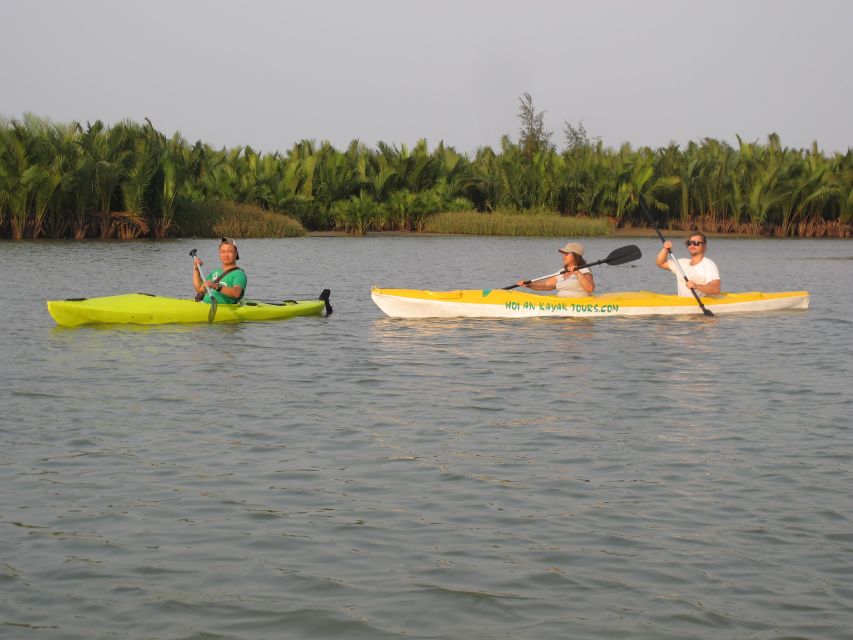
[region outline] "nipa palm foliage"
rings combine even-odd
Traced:
[[[548,143],[532,147],[503,138],[497,150],[484,146],[469,156],[441,143],[431,150],[423,139],[410,148],[382,143],[371,149],[356,139],[340,151],[327,142],[300,141],[284,153],[263,153],[248,146],[221,150],[200,142],[191,145],[178,134],[168,138],[146,121],[143,125],[126,121],[107,127],[102,122],[58,124],[26,114],[21,120],[0,120],[0,238],[164,237],[179,234],[178,213],[191,204],[225,200],[291,215],[311,230],[341,228],[361,235],[370,230],[421,230],[430,215],[455,211],[557,213],[610,219],[618,225],[643,224],[637,203],[642,199],[654,209],[661,223],[677,227],[785,235],[849,235],[853,212],[853,151],[826,155],[815,146],[799,150],[784,147],[775,133],[763,144],[738,140],[737,149],[715,138],[657,149],[607,148],[599,141],[574,145],[561,153]]]

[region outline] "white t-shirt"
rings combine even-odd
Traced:
[[[715,280],[720,280],[720,274],[717,266],[710,258],[704,257],[701,261],[695,265],[690,265],[690,258],[685,258],[677,259],[688,279],[698,284],[707,284]],[[678,296],[691,297],[694,295],[687,286],[685,281],[671,257],[667,261],[668,268],[677,276]],[[698,291],[695,292],[701,296],[706,295]]]
[[[583,288],[577,276],[573,274],[564,273],[556,276],[556,288],[558,297],[582,297],[590,295]],[[582,273],[590,273],[589,268],[582,268],[578,271]]]

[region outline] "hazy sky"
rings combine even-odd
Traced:
[[[250,145],[261,151],[285,150],[301,139],[328,140],[340,149],[356,138],[372,146],[379,140],[398,145],[426,138],[432,149],[440,140],[464,153],[489,144],[495,148],[504,133],[517,140],[519,96],[530,92],[559,148],[564,147],[563,122],[583,122],[587,132],[613,147],[622,144],[661,146],[712,137],[736,143],[736,136],[765,142],[768,132],[778,132],[785,146],[806,147],[815,139],[824,151],[846,151],[853,144],[853,2],[846,0],[553,0],[301,0],[297,2],[245,0],[0,0],[0,116],[19,119],[26,111],[60,122],[150,120],[159,131],[220,146]]]

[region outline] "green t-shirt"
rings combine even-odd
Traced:
[[[242,288],[244,296],[247,285],[247,277],[245,271],[239,268],[231,271],[218,281],[226,287],[238,286]],[[237,298],[233,298],[222,293],[212,289],[210,293],[206,292],[202,302],[211,303],[211,295],[216,299],[217,303],[226,304],[232,304],[237,302]],[[222,267],[212,271],[207,277],[210,280],[215,280],[223,271]]]

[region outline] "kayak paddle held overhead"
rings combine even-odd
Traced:
[[[605,259],[585,264],[583,268],[587,268],[601,264],[606,264],[614,266],[637,260],[641,258],[642,254],[638,246],[634,245],[630,245],[613,250]],[[542,280],[566,273],[567,269],[563,269],[555,273],[524,281],[525,286],[537,281]],[[502,288],[506,290],[514,289],[521,285],[516,284]]]
[[[667,242],[654,222],[642,199],[639,200],[639,205],[645,216],[657,234],[663,245]],[[692,293],[703,313],[707,316],[714,316],[713,312],[706,308],[696,291],[697,290],[691,288],[690,290]],[[677,259],[673,256],[671,249],[667,249],[667,251],[672,260],[675,264],[680,274],[687,283],[689,280]]]

